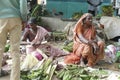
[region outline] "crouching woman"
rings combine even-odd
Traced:
[[[64,60],[66,64],[77,64],[81,62],[82,60],[87,66],[92,67],[100,60],[104,58],[104,42],[102,41],[98,41],[96,38],[96,31],[94,25],[92,23],[92,19],[93,21],[92,17],[94,17],[89,13],[84,13],[86,14],[82,15],[78,22],[76,23],[73,33],[74,33],[73,38],[73,43],[74,41],[73,48],[73,52],[65,57],[65,60]]]

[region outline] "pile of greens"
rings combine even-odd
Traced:
[[[57,78],[59,78],[61,80],[102,80],[100,79],[104,78],[108,77],[108,71],[101,69],[97,69],[91,70],[86,67],[84,67],[77,65],[67,65],[67,66],[59,71],[55,71],[55,72],[57,76]]]
[[[68,45],[63,46],[63,49],[69,52],[72,52],[73,50],[73,41],[72,41],[67,44]]]
[[[38,69],[30,71],[21,71],[21,80],[53,80],[53,76],[57,76],[55,77],[59,80],[102,80],[100,79],[108,77],[108,72],[102,69],[96,69],[91,71],[91,70],[86,67],[84,67],[77,65],[72,64],[74,65],[67,65],[62,68],[58,70],[57,67],[58,69],[58,65],[56,64],[53,65],[52,61],[53,60],[49,59],[45,61]]]
[[[21,71],[21,80],[52,80],[52,77],[55,70],[57,66],[57,65],[52,63],[52,59],[50,58],[49,58],[43,62],[40,66],[39,68],[34,70],[33,68],[33,70],[25,71]]]

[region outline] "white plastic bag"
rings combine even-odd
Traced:
[[[28,70],[33,68],[39,61],[36,57],[31,54],[27,54],[27,55],[21,67],[21,70]]]

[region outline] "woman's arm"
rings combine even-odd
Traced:
[[[29,35],[28,31],[30,30],[26,29],[25,30],[22,36],[21,40],[23,41],[27,41],[28,36],[27,38],[28,34]]]
[[[77,35],[80,41],[87,44],[90,42],[88,40],[84,38],[82,34],[79,34]]]

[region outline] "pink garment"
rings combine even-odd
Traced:
[[[48,44],[42,44],[39,46],[39,50],[40,49],[46,53],[49,53],[51,57],[52,56],[58,57],[59,56],[63,56],[67,54],[68,53],[64,51],[59,48],[52,46]]]
[[[32,42],[32,43],[36,43],[37,45],[37,43],[41,43],[42,41],[48,33],[48,31],[42,27],[41,26],[37,26],[38,28],[37,33],[33,41]]]

